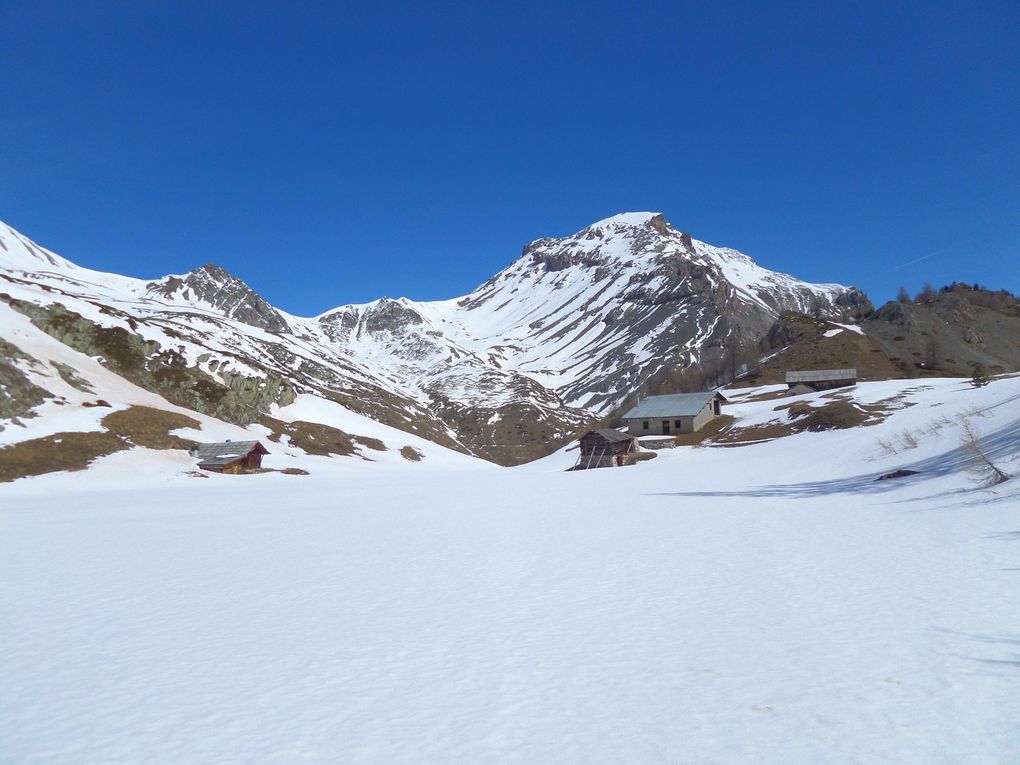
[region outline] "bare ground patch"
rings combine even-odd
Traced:
[[[61,471],[81,471],[96,459],[130,448],[130,444],[117,434],[101,432],[64,432],[41,438],[28,440],[0,449],[0,482],[9,482],[20,478]]]
[[[812,406],[807,401],[795,401],[775,407],[775,411],[787,413],[789,419],[747,427],[734,427],[724,430],[712,440],[712,445],[737,446],[764,442],[803,432],[818,432],[874,425],[884,420],[892,410],[883,404],[861,405],[844,398],[833,398],[820,405]]]
[[[275,443],[282,443],[282,436],[287,436],[290,445],[301,449],[310,455],[321,456],[350,456],[357,452],[354,437],[336,428],[326,425],[304,421],[284,422],[273,418],[263,417],[257,422],[273,431],[267,439]]]
[[[402,457],[408,461],[417,462],[421,461],[425,455],[419,450],[411,446],[403,446],[399,451]]]
[[[174,435],[170,435],[169,431],[184,428],[201,429],[199,421],[185,415],[145,406],[132,406],[127,409],[111,413],[102,419],[102,425],[109,431],[134,445],[155,449],[189,449],[193,442]]]

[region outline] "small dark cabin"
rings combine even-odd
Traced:
[[[578,470],[602,467],[613,467],[623,465],[624,455],[638,450],[635,438],[623,432],[609,428],[598,428],[587,433],[579,439],[580,447],[580,456],[573,469]]]
[[[228,441],[218,443],[197,444],[190,449],[191,456],[199,458],[198,468],[212,472],[234,474],[238,474],[261,468],[262,457],[270,452],[257,441]]]

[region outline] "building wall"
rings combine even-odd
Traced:
[[[713,402],[709,402],[692,420],[692,428],[689,432],[695,432],[703,427],[707,423],[715,417],[713,405]]]
[[[669,435],[694,433],[715,417],[711,400],[697,415],[693,416],[668,418],[669,428]],[[664,435],[663,420],[667,418],[646,418],[650,426],[646,431],[643,427],[644,418],[624,420],[628,433],[635,436]],[[676,422],[680,422],[680,428],[676,427]]]
[[[856,386],[856,380],[837,380],[835,381],[815,381],[794,383],[788,384],[788,395],[799,395],[844,387]]]

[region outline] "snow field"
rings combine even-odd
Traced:
[[[0,678],[0,761],[18,763],[436,762],[735,763],[1006,763],[1020,751],[1020,606],[1020,485],[978,489],[957,460],[958,439],[948,426],[911,449],[890,454],[877,447],[877,437],[923,426],[937,412],[981,407],[991,414],[978,420],[997,459],[1015,467],[1020,419],[1020,378],[1005,378],[977,391],[954,380],[863,384],[852,393],[863,402],[902,394],[909,403],[879,426],[800,435],[742,448],[679,448],[633,468],[562,473],[568,451],[517,469],[382,469],[351,459],[345,472],[186,479],[153,472],[80,490],[102,471],[26,480],[0,488]],[[737,404],[732,409],[745,422],[766,421],[779,401]],[[873,475],[920,462],[931,467],[909,480],[875,482]]]

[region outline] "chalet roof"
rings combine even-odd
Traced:
[[[269,454],[259,441],[229,441],[216,443],[197,444],[191,448],[191,455],[200,459],[200,464],[225,465],[237,460],[258,449],[264,454]]]
[[[842,380],[854,380],[857,376],[857,370],[854,368],[846,368],[842,369],[813,370],[799,371],[788,371],[786,374],[786,383],[815,382]]]
[[[215,457],[199,459],[198,467],[224,467],[240,460],[246,455],[243,454],[235,454],[231,455],[223,455]]]
[[[715,391],[706,392],[650,396],[623,415],[623,419],[695,416],[710,402],[717,398],[725,402],[725,397]]]
[[[617,443],[625,441],[632,440],[633,436],[615,429],[609,428],[597,428],[589,433],[595,433],[599,435],[607,441],[611,443]]]

